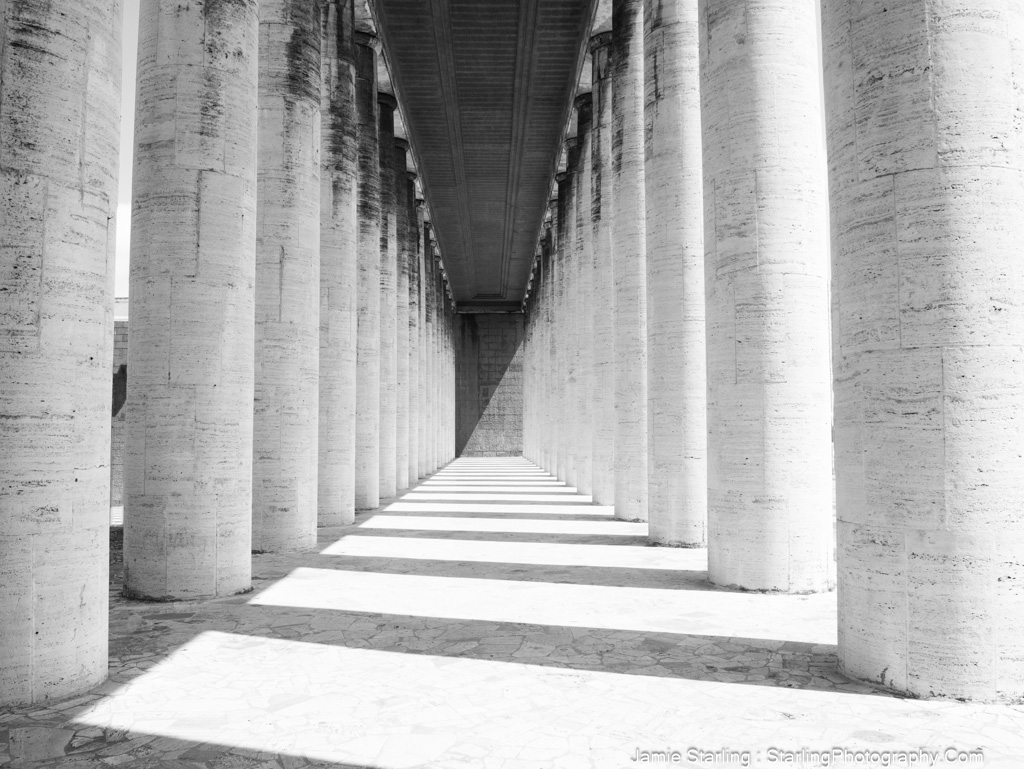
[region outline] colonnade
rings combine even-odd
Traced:
[[[652,544],[707,548],[709,582],[725,588],[803,593],[838,589],[840,670],[914,696],[1016,701],[1024,695],[1024,656],[1021,652],[1024,559],[1024,264],[1015,251],[1024,223],[1014,212],[1024,198],[1024,124],[1012,117],[1024,106],[1016,81],[1024,74],[1024,10],[968,0],[949,5],[920,0],[867,4],[836,0],[821,2],[823,64],[818,60],[815,0],[646,0],[613,0],[610,24],[590,39],[591,86],[577,98],[554,204],[549,207],[526,301],[525,456],[614,510],[616,518],[648,521]]]
[[[200,0],[187,4],[144,3],[141,11],[132,228],[124,534],[125,594],[144,599],[188,599],[246,592],[251,588],[251,553],[314,547],[317,526],[345,524],[454,458],[454,310],[426,202],[418,199],[408,140],[394,135],[395,95],[378,92],[379,44],[369,28],[357,27],[353,0]],[[67,697],[101,682],[107,670],[110,413],[115,215],[118,179],[121,15],[120,2],[18,3],[0,0],[3,30],[0,256],[0,522],[0,705]]]

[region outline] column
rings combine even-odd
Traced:
[[[707,393],[704,294],[703,199],[697,4],[693,0],[646,0],[645,27],[645,170],[648,321],[649,535],[652,542],[668,545],[701,546],[706,542],[707,496]]]
[[[554,358],[555,376],[554,394],[559,405],[552,416],[555,426],[556,465],[552,471],[560,481],[567,483],[570,463],[570,450],[569,419],[567,415],[568,383],[566,303],[566,253],[568,226],[569,196],[571,192],[571,179],[567,170],[556,174],[557,194],[557,212],[552,225],[555,290],[555,305],[553,315],[553,335],[552,354]]]
[[[125,593],[136,598],[193,598],[234,594],[251,586],[252,471],[254,367],[258,49],[258,2],[229,3],[196,2],[184,7],[146,3],[140,21],[131,265],[124,531]]]
[[[411,249],[407,162],[409,143],[400,138],[395,140],[393,173],[395,185],[396,235],[397,260],[396,303],[396,487],[399,492],[409,488],[409,439],[410,433],[409,414],[409,262]]]
[[[395,142],[394,129],[394,113],[398,103],[393,95],[381,92],[378,96],[379,114],[379,154],[381,206],[380,267],[380,459],[379,471],[381,499],[395,498],[397,492],[397,292],[397,213],[394,171]]]
[[[564,384],[565,398],[562,405],[564,436],[566,448],[565,482],[574,488],[577,484],[579,405],[577,386],[577,372],[579,341],[579,325],[576,313],[578,261],[576,234],[576,219],[578,183],[578,169],[581,145],[577,137],[569,137],[566,141],[567,150],[566,195],[564,209],[560,208],[559,238],[562,260],[562,272],[564,285],[562,330],[564,342],[563,346],[565,379]]]
[[[827,0],[822,9],[832,219],[833,346],[839,590],[839,662],[844,673],[915,696],[1017,702],[1024,696],[1024,451],[1024,265],[1021,261],[1024,139],[1021,120],[1024,10],[1019,3],[957,2],[942,8],[922,0],[900,0],[883,6]]]
[[[592,497],[595,504],[613,505],[615,500],[614,444],[615,438],[614,381],[614,281],[612,267],[611,224],[611,117],[612,109],[609,59],[611,32],[604,32],[592,37],[589,44],[592,61],[592,115],[590,217],[592,225],[593,265],[592,315],[588,316],[592,330],[593,345],[592,440]]]
[[[430,249],[428,214],[424,200],[417,199],[417,219],[419,227],[418,276],[419,308],[419,346],[418,355],[420,363],[419,396],[419,479],[430,474],[428,441],[429,433],[429,402],[427,391],[429,384],[429,370],[430,366],[428,316],[427,304],[428,268],[427,262]]]
[[[576,485],[579,493],[590,495],[592,491],[592,411],[591,407],[592,389],[592,337],[590,324],[585,321],[592,313],[591,302],[593,286],[593,244],[591,220],[592,94],[584,93],[577,97],[574,104],[577,114],[578,155],[574,194],[575,268],[574,317],[576,321],[576,393],[577,413],[576,442]]]
[[[424,291],[426,311],[425,318],[425,350],[427,378],[425,384],[426,412],[427,417],[426,444],[427,475],[434,473],[437,468],[436,449],[437,420],[436,415],[436,381],[438,366],[436,347],[436,316],[435,245],[431,234],[427,234],[425,245],[425,287]]]
[[[362,31],[355,34],[356,44],[356,112],[358,123],[358,181],[357,186],[358,230],[357,236],[358,280],[356,429],[355,509],[374,509],[380,505],[380,352],[381,336],[380,313],[381,217],[381,178],[379,166],[376,67],[378,39]]]
[[[757,590],[806,592],[829,589],[831,517],[830,385],[828,343],[825,187],[816,49],[815,10],[813,2],[701,0],[700,12],[708,389],[708,524],[709,580],[715,584]]]
[[[321,21],[319,4],[305,0],[260,0],[259,94],[257,192],[255,375],[253,442],[253,478],[252,547],[254,551],[278,551],[311,548],[316,544],[317,507],[320,287],[320,175]]]
[[[420,267],[422,256],[422,230],[419,207],[416,200],[415,182],[418,175],[410,171],[407,175],[407,209],[409,213],[409,227],[410,249],[408,256],[409,277],[408,284],[408,307],[409,371],[408,385],[409,401],[409,454],[407,486],[415,485],[420,475],[420,388],[422,364],[420,342]]]
[[[356,358],[358,259],[357,215],[358,147],[355,88],[354,0],[325,0],[323,8],[322,79],[320,253],[320,328],[318,518],[319,526],[345,525],[354,522],[355,496],[355,418],[357,369]]]
[[[117,204],[121,61],[121,2],[82,0],[73,4],[17,3],[0,0],[0,20],[5,38],[0,47],[0,137],[0,338],[0,495],[0,707],[65,698],[89,689],[106,678],[108,658],[108,564],[110,475],[110,417],[115,213]]]
[[[611,199],[612,274],[614,281],[614,401],[615,416],[614,441],[615,517],[626,520],[648,520],[647,447],[646,252],[645,239],[643,0],[612,0],[612,39],[609,54],[612,104],[611,125]]]
[[[545,242],[549,275],[548,286],[549,293],[545,324],[546,330],[546,351],[548,378],[547,404],[546,409],[547,463],[544,469],[558,478],[560,429],[560,421],[562,398],[560,389],[563,383],[559,366],[558,350],[559,334],[559,276],[557,239],[558,207],[558,197],[549,198],[546,226]],[[556,188],[558,183],[556,174]]]

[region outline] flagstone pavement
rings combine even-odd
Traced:
[[[223,599],[153,604],[120,598],[119,551],[112,549],[109,681],[82,697],[0,712],[0,767],[225,769],[327,767],[382,769],[429,767],[500,769],[621,769],[637,766],[957,766],[1024,767],[1024,706],[905,699],[846,678],[836,670],[836,594],[796,596],[745,593],[711,588],[706,581],[706,550],[646,546],[646,524],[622,521],[523,459],[457,459],[381,509],[359,514],[353,526],[321,529],[316,552],[253,555],[253,592]]]

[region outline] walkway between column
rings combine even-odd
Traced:
[[[611,506],[599,506],[522,458],[460,458],[384,507],[358,514],[354,525],[323,529],[315,552],[255,556],[253,594],[222,599],[157,605],[112,598],[112,680],[91,695],[46,709],[28,708],[0,715],[0,735],[10,728],[10,749],[0,740],[0,757],[87,761],[116,757],[135,769],[169,765],[307,767],[313,763],[382,769],[405,767],[538,767],[620,769],[634,764],[637,751],[750,751],[749,767],[768,766],[767,747],[819,750],[842,748],[969,750],[985,743],[986,766],[1007,755],[1024,755],[1024,713],[1016,707],[898,699],[836,673],[835,595],[770,595],[711,589],[706,580],[706,550],[646,546],[647,524],[615,520]]]

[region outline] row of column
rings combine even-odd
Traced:
[[[124,536],[126,595],[150,599],[185,599],[245,592],[251,588],[251,553],[314,547],[317,526],[344,524],[452,460],[454,453],[453,307],[437,248],[407,165],[408,142],[394,136],[395,97],[377,92],[377,38],[356,31],[353,0],[245,0],[227,3],[200,0],[180,7],[149,3],[141,11],[132,228]],[[4,31],[0,163],[0,270],[4,276],[0,318],[0,704],[44,701],[88,689],[106,676],[109,500],[109,367],[113,334],[113,253],[119,134],[121,7],[119,2],[15,3],[0,0]]]
[[[576,100],[576,125],[526,301],[525,448],[528,457],[628,520],[648,520],[652,543],[707,547],[710,583],[746,590],[812,592],[838,586],[840,667],[846,674],[916,695],[1011,700],[1024,696],[1024,589],[1024,394],[1024,265],[1014,252],[1024,224],[1009,212],[1024,196],[1024,126],[1012,116],[1024,103],[1015,83],[1024,71],[1024,11],[967,0],[945,14],[924,0],[901,0],[876,7],[842,0],[823,0],[822,18],[827,135],[823,128],[815,3],[801,0],[613,0],[612,29],[591,39],[592,93]]]

